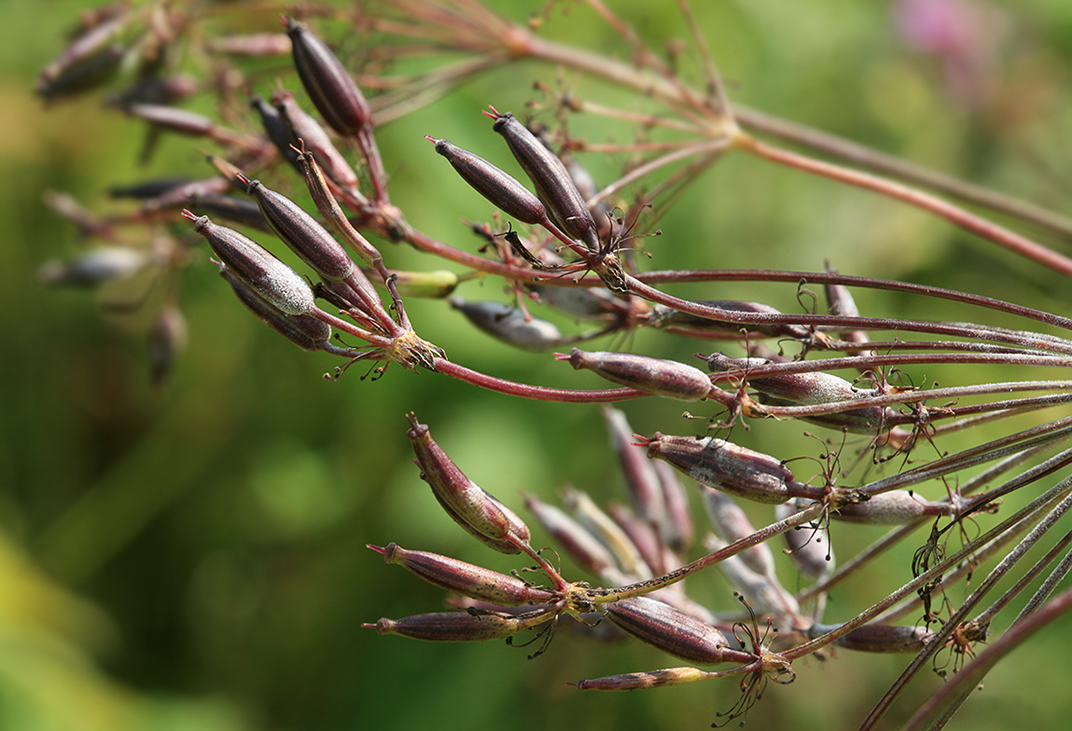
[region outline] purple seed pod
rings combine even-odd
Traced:
[[[116,186],[108,189],[109,196],[114,199],[123,199],[144,200],[156,197],[190,183],[190,177],[166,177],[126,186]]]
[[[533,317],[527,318],[521,310],[495,301],[469,302],[458,296],[449,300],[452,308],[461,311],[469,321],[481,330],[504,343],[526,350],[541,352],[552,348],[561,343],[563,337],[557,326],[545,320]]]
[[[538,198],[514,178],[482,158],[453,144],[449,140],[426,137],[434,143],[436,152],[446,158],[462,178],[473,188],[495,206],[512,217],[531,225],[538,225],[547,219],[546,210]]]
[[[250,97],[250,105],[257,113],[266,134],[283,158],[293,165],[296,164],[298,151],[293,148],[290,130],[279,111],[258,94]]]
[[[284,33],[255,33],[257,34],[233,35],[209,39],[206,44],[207,50],[214,53],[254,58],[259,58],[284,55],[291,52],[292,46],[290,39]]]
[[[761,358],[734,359],[717,352],[705,358],[711,372],[740,372],[750,387],[760,394],[760,403],[782,406],[815,405],[848,401],[873,397],[879,395],[875,389],[859,389],[851,382],[835,375],[822,372],[777,375],[748,378],[748,369],[770,365],[772,361]],[[877,406],[867,406],[857,409],[803,418],[807,421],[830,428],[874,436],[882,429],[886,421],[887,409]]]
[[[705,672],[697,668],[689,667],[678,667],[609,676],[599,678],[582,680],[575,684],[579,690],[621,691],[642,689],[695,682],[706,678]]]
[[[731,543],[754,534],[755,530],[744,510],[729,496],[716,489],[703,485],[699,485],[705,508],[715,534],[726,543]],[[761,576],[774,575],[774,560],[772,551],[766,543],[760,543],[737,554],[741,560],[747,567]]]
[[[289,91],[278,91],[272,95],[272,101],[287,128],[290,139],[289,143],[310,152],[323,170],[325,175],[346,190],[356,191],[358,187],[358,179],[354,170],[332,142],[330,138],[321,125],[301,108]]]
[[[701,332],[718,332],[738,335],[743,331],[754,332],[771,337],[785,337],[800,340],[806,340],[812,337],[807,328],[797,325],[777,323],[755,324],[743,324],[713,320],[677,310],[661,305],[655,305],[649,319],[650,324],[658,328],[683,329]],[[777,309],[760,303],[739,301],[700,301],[699,304],[734,312],[762,314],[783,314]]]
[[[714,437],[672,436],[657,432],[646,442],[648,458],[661,458],[696,481],[742,498],[770,504],[781,503],[797,495],[822,497],[822,488],[812,488],[796,481],[792,473],[782,462],[771,456],[754,451]]]
[[[525,505],[544,529],[578,565],[601,577],[611,576],[616,584],[621,577],[614,556],[598,539],[583,526],[557,507],[545,503],[530,495],[524,495]]]
[[[215,130],[215,123],[209,118],[199,114],[169,106],[148,104],[128,104],[122,108],[128,115],[142,119],[155,126],[182,134],[194,136],[211,136]]]
[[[939,516],[952,517],[956,516],[956,510],[948,503],[929,501],[909,491],[896,490],[871,496],[867,501],[840,506],[836,512],[832,512],[830,517],[840,521],[873,525],[902,525],[926,518]]]
[[[627,575],[639,579],[651,579],[653,574],[628,536],[613,519],[599,508],[587,493],[567,486],[564,496],[565,505],[589,532],[599,540],[614,556],[616,565]]]
[[[623,412],[608,406],[603,408],[603,412],[613,447],[617,454],[623,471],[633,507],[638,516],[656,528],[661,528],[665,520],[666,508],[661,484],[650,460],[644,458],[643,454],[633,445],[633,432]]]
[[[186,205],[199,215],[208,215],[224,219],[230,222],[252,228],[269,233],[273,233],[273,229],[265,218],[258,204],[254,201],[236,196],[212,193],[201,195],[196,193],[189,196]]]
[[[689,505],[688,494],[677,474],[667,463],[660,461],[649,462],[653,467],[661,487],[666,509],[666,519],[660,528],[663,539],[669,548],[682,553],[690,547],[694,539],[694,523]]]
[[[255,315],[271,328],[288,339],[296,345],[306,351],[331,350],[335,348],[329,341],[332,332],[329,325],[309,315],[287,315],[267,302],[248,284],[234,273],[227,265],[220,268],[220,275],[231,284],[233,290],[243,304]]]
[[[465,476],[431,437],[428,426],[419,423],[414,415],[409,414],[411,426],[407,433],[416,454],[416,462],[422,471],[421,476],[429,485],[439,502],[455,521],[469,533],[497,551],[510,554],[522,552],[521,546],[528,544],[530,536],[529,528],[516,514]]]
[[[662,602],[642,596],[637,596],[605,604],[603,608],[608,618],[616,625],[630,634],[676,657],[700,664],[716,664],[729,661],[746,662],[752,659],[751,655],[732,649],[724,635],[718,629],[676,609]]]
[[[655,575],[661,575],[667,572],[669,567],[665,559],[666,548],[662,542],[658,533],[652,525],[638,518],[631,510],[617,503],[611,503],[608,508],[611,516],[638,550],[643,560]]]
[[[923,626],[901,626],[874,624],[868,624],[857,628],[832,643],[847,650],[875,653],[917,653],[934,638],[936,633]],[[841,625],[829,625],[815,623],[807,631],[808,639],[815,639],[836,629]]]
[[[152,263],[152,258],[148,252],[119,246],[106,246],[90,250],[69,261],[51,260],[44,262],[38,271],[39,280],[45,284],[84,287],[96,287],[107,282],[130,277]]]
[[[331,50],[301,23],[286,19],[286,31],[292,42],[294,63],[305,90],[323,117],[335,131],[344,136],[354,136],[372,126],[372,115],[366,99],[343,65]]]
[[[183,216],[195,222],[195,231],[205,237],[216,254],[237,276],[248,284],[255,292],[280,311],[292,315],[312,315],[320,310],[315,305],[313,293],[305,279],[258,244],[236,231],[213,223],[207,216],[198,217],[184,209]]]
[[[537,195],[546,207],[551,218],[559,228],[573,238],[582,241],[591,251],[598,251],[600,247],[597,227],[589,209],[561,160],[510,113],[502,114],[487,114],[495,120],[493,129],[504,137],[513,155],[535,186]]]
[[[542,611],[531,612],[516,616],[500,613],[474,610],[472,611],[432,613],[409,616],[395,620],[382,618],[374,624],[364,624],[363,627],[374,629],[381,635],[394,634],[420,640],[455,642],[480,641],[506,638],[520,631],[548,621],[554,617],[553,613]]]
[[[517,578],[444,556],[428,552],[407,550],[391,542],[386,548],[369,545],[370,549],[382,554],[386,563],[399,565],[434,585],[467,597],[503,606],[519,606],[527,604],[550,604],[557,598],[555,593],[525,583]]]
[[[610,381],[654,395],[689,402],[704,400],[712,390],[712,385],[708,376],[698,369],[678,362],[633,354],[600,351],[588,352],[573,347],[568,355],[556,354],[557,360],[568,360],[575,370],[585,369],[590,370]]]
[[[110,81],[118,70],[127,50],[121,44],[114,44],[88,56],[75,60],[61,68],[54,65],[49,67],[41,74],[35,87],[35,91],[45,102],[50,104],[60,99],[72,97],[99,87]]]
[[[348,280],[356,269],[356,265],[340,244],[311,216],[300,207],[281,194],[266,187],[257,179],[248,184],[248,193],[255,198],[265,218],[279,237],[322,278],[337,282]]]
[[[815,579],[827,576],[836,566],[833,549],[829,539],[829,533],[825,526],[814,526],[805,525],[796,527],[782,533],[788,547],[788,553],[802,575]],[[775,516],[778,521],[787,519],[798,512],[795,508],[795,501],[775,506]]]

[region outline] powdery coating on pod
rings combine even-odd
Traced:
[[[495,301],[469,302],[462,298],[456,297],[449,300],[452,308],[461,311],[471,323],[486,333],[507,344],[526,350],[540,352],[558,345],[562,339],[562,334],[555,325],[547,321],[533,317],[527,319],[521,310]]]
[[[281,194],[266,187],[258,179],[249,182],[248,191],[256,200],[265,218],[279,237],[300,257],[323,278],[336,282],[345,280],[354,272],[356,265],[340,244],[314,219],[300,207]]]
[[[928,501],[908,491],[892,491],[870,496],[868,501],[841,506],[836,512],[831,512],[831,518],[846,522],[876,525],[900,525],[910,523],[923,518],[939,516],[951,517],[955,515],[955,509],[947,503]]]
[[[428,483],[439,502],[458,524],[487,545],[503,553],[519,553],[522,549],[518,546],[529,543],[530,530],[519,517],[496,499],[474,483],[461,471],[430,436],[429,427],[416,421],[416,416],[409,414],[411,426],[407,433],[417,457],[416,461],[422,470],[421,477]]]
[[[739,652],[731,651],[726,638],[718,629],[665,604],[643,596],[637,596],[605,604],[604,609],[607,617],[616,625],[630,634],[672,655],[695,663],[714,664],[737,659]]]
[[[785,337],[804,340],[809,339],[811,335],[807,328],[797,325],[778,323],[736,323],[714,320],[683,312],[661,305],[656,305],[653,309],[650,321],[657,328],[678,328],[704,332],[723,332],[737,335],[742,331],[755,332],[772,337]],[[781,311],[765,304],[741,301],[717,301],[699,301],[700,304],[733,312],[782,315]]]
[[[854,651],[877,653],[918,653],[936,634],[924,626],[903,626],[868,624],[857,628],[834,642],[835,646]],[[815,639],[836,629],[841,625],[827,625],[818,623],[811,626],[807,632],[809,639]]]
[[[792,496],[789,483],[806,488],[795,481],[793,473],[775,458],[714,437],[698,438],[691,436],[664,435],[657,432],[647,441],[647,454],[650,459],[661,458],[696,481],[746,499],[771,504],[783,503]]]
[[[364,624],[365,628],[374,628],[380,635],[395,634],[419,640],[455,642],[481,641],[505,638],[534,625],[521,618],[494,612],[465,611],[419,614],[394,620],[383,617],[374,624]],[[551,614],[542,613],[541,623],[552,619]]]
[[[92,287],[100,285],[106,282],[131,276],[139,271],[151,262],[151,258],[146,252],[117,246],[93,249],[69,261],[51,260],[44,263],[38,271],[39,280],[44,284]]]
[[[514,178],[482,158],[453,144],[449,140],[429,138],[435,145],[436,152],[446,158],[463,179],[473,188],[495,206],[512,217],[531,225],[539,224],[546,219],[546,210],[538,198]]]
[[[301,23],[289,19],[286,23],[286,31],[292,42],[294,63],[305,90],[323,117],[334,130],[343,136],[354,136],[363,129],[371,127],[372,115],[366,100],[358,87],[343,65],[330,49]]]
[[[544,604],[553,602],[557,595],[552,592],[532,586],[514,577],[448,557],[428,552],[407,550],[391,542],[385,549],[370,545],[369,548],[382,554],[386,563],[399,565],[432,584],[464,596],[502,606],[520,606],[526,604]]]
[[[711,372],[740,372],[750,387],[760,394],[760,401],[765,404],[787,406],[824,404],[841,402],[872,397],[879,395],[874,389],[859,389],[851,382],[836,375],[820,372],[749,377],[749,369],[771,365],[774,361],[761,358],[732,359],[721,353],[714,353],[705,358]],[[866,406],[858,409],[804,418],[808,421],[830,428],[847,430],[852,433],[875,435],[884,425],[885,409],[878,406]]]
[[[500,114],[495,113],[493,129],[504,137],[513,155],[535,186],[537,195],[547,208],[553,221],[566,233],[575,239],[582,241],[592,251],[599,250],[597,227],[589,209],[561,160],[510,113]]]
[[[207,216],[195,217],[190,211],[183,211],[183,216],[195,221],[194,229],[205,238],[220,259],[265,300],[279,310],[290,315],[311,315],[318,311],[312,291],[305,279],[258,244],[234,230],[214,224]]]
[[[558,360],[568,360],[575,370],[585,369],[590,370],[608,380],[654,395],[691,402],[705,399],[712,389],[709,377],[697,368],[673,361],[632,354],[600,351],[588,352],[573,347],[568,355],[556,354]]]
[[[220,275],[229,283],[241,302],[264,323],[302,349],[309,351],[321,350],[330,345],[331,329],[329,325],[308,315],[288,315],[278,310],[266,301],[244,281],[235,275],[229,267],[221,266]]]
[[[703,485],[699,486],[705,509],[716,535],[725,542],[730,543],[754,534],[755,530],[743,509],[729,496],[714,488]],[[774,563],[773,554],[766,542],[751,547],[737,554],[747,567],[762,576],[772,575],[774,571]]]

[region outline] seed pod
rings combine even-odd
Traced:
[[[515,577],[493,571],[448,557],[428,552],[406,550],[392,542],[385,548],[369,545],[369,548],[382,554],[386,563],[400,565],[428,582],[447,590],[475,599],[502,606],[520,606],[526,604],[549,604],[557,597],[554,593],[528,584]]]
[[[609,575],[616,580],[621,577],[617,574],[616,561],[610,551],[591,533],[583,526],[557,507],[545,503],[530,495],[524,495],[525,505],[544,529],[578,565],[602,577]]]
[[[411,426],[407,433],[417,457],[416,462],[422,471],[421,476],[429,485],[439,502],[457,523],[472,535],[499,552],[512,554],[522,552],[520,546],[529,542],[530,530],[516,514],[466,477],[432,438],[426,425],[418,423],[414,414],[409,414]]]
[[[655,305],[648,321],[657,328],[683,329],[701,332],[718,332],[739,335],[742,330],[759,333],[771,337],[786,337],[801,340],[809,339],[811,335],[807,328],[798,325],[778,323],[736,323],[714,320],[683,312],[661,305]],[[699,304],[734,312],[762,314],[783,314],[777,309],[760,303],[737,301],[700,301]]]
[[[107,246],[91,250],[69,261],[51,260],[44,263],[37,272],[40,281],[49,285],[62,285],[84,287],[95,287],[110,281],[130,277],[151,263],[152,259],[147,252],[119,246]]]
[[[611,503],[608,508],[611,516],[636,547],[643,560],[650,568],[655,575],[661,575],[667,572],[669,567],[665,560],[666,548],[652,525],[640,519],[626,507],[616,503]]]
[[[812,405],[841,402],[877,396],[875,389],[859,389],[848,380],[823,372],[805,373],[763,376],[747,379],[748,385],[760,394],[760,403],[785,406]],[[807,421],[827,427],[859,434],[876,435],[885,423],[886,409],[878,406],[868,406],[857,409],[803,418]],[[733,359],[718,352],[705,357],[711,372],[730,372],[739,371],[746,377],[749,369],[769,365],[773,362],[762,358]]]
[[[188,197],[187,206],[200,215],[208,215],[224,219],[230,222],[270,233],[274,232],[269,223],[265,218],[258,204],[254,201],[229,195],[210,193],[202,195],[195,194]]]
[[[389,270],[390,275],[394,276],[398,292],[403,297],[413,297],[435,299],[442,299],[450,296],[460,282],[458,275],[448,270],[436,270],[424,272],[393,270]],[[370,269],[362,269],[366,276],[374,279],[376,273]]]
[[[225,265],[220,268],[220,275],[231,284],[233,290],[243,304],[255,315],[271,328],[288,339],[297,346],[307,351],[330,350],[333,346],[329,342],[332,332],[329,325],[309,315],[289,315],[268,303],[248,284],[236,275],[230,268]]]
[[[660,484],[666,510],[666,518],[661,527],[661,534],[668,547],[676,551],[683,552],[692,544],[694,537],[694,523],[689,506],[688,496],[684,486],[674,471],[667,463],[661,461],[649,462],[653,468]]]
[[[172,106],[192,96],[200,90],[200,84],[194,77],[182,74],[166,76],[152,76],[141,79],[111,98],[110,102],[120,107],[138,103]]]
[[[553,323],[534,317],[526,318],[521,310],[495,301],[469,302],[458,296],[449,301],[453,308],[462,312],[470,322],[486,333],[507,344],[526,350],[541,352],[558,345],[563,339],[560,331]]]
[[[810,487],[796,481],[792,473],[782,462],[771,456],[754,451],[714,437],[702,438],[666,435],[657,432],[646,442],[648,458],[661,458],[690,477],[704,484],[745,499],[772,504],[781,503],[798,494],[809,493],[821,498],[822,489]]]
[[[633,446],[632,430],[623,412],[607,406],[603,410],[612,445],[618,455],[634,510],[641,519],[656,527],[661,527],[665,520],[666,508],[661,485],[650,460],[644,458],[641,452]]]
[[[745,512],[732,498],[718,490],[704,485],[699,486],[705,509],[716,535],[726,543],[730,543],[754,534],[755,530]],[[774,575],[774,561],[772,551],[766,543],[760,543],[737,554],[747,567],[761,576]]]
[[[742,594],[749,603],[757,615],[774,615],[777,625],[794,627],[800,623],[800,611],[798,601],[783,588],[773,571],[766,574],[757,573],[746,565],[740,554],[723,559],[718,566],[730,584]],[[720,550],[728,544],[712,536],[705,543],[705,548],[710,551]]]
[[[434,142],[436,152],[445,157],[464,180],[479,193],[499,209],[511,216],[527,224],[536,225],[546,220],[546,210],[538,198],[514,178],[482,158],[453,144],[449,140],[426,137]]]
[[[594,252],[600,248],[596,224],[584,200],[560,159],[510,113],[500,114],[488,114],[495,120],[493,129],[504,137],[513,155],[535,186],[537,195],[546,207],[551,218],[559,228],[573,238],[581,241]]]
[[[220,259],[267,302],[286,314],[295,315],[312,315],[320,310],[316,307],[312,291],[307,282],[292,269],[255,242],[234,230],[215,224],[206,216],[198,217],[184,209],[183,216],[195,222],[195,231],[204,236]]]
[[[616,565],[627,575],[641,579],[647,579],[653,576],[650,569],[643,560],[637,548],[622,529],[605,513],[598,507],[588,494],[572,487],[567,487],[564,496],[566,506],[573,513],[586,529],[612,552]]]
[[[365,98],[343,65],[331,50],[301,23],[287,19],[286,31],[292,42],[294,63],[305,90],[323,117],[334,130],[343,136],[355,136],[359,131],[372,127],[372,114]]]
[[[796,527],[782,533],[788,547],[788,553],[802,575],[813,579],[824,577],[834,570],[836,564],[828,531],[825,526],[811,526],[806,525]],[[793,502],[775,506],[775,516],[778,521],[784,520],[799,512]]]
[[[395,634],[415,639],[452,642],[482,641],[506,638],[520,631],[550,620],[554,614],[546,612],[531,612],[517,617],[495,612],[474,611],[432,613],[409,616],[396,620],[382,618],[374,624],[364,624],[363,627],[375,629],[380,635]]]
[[[672,655],[695,663],[710,664],[739,660],[742,653],[731,649],[725,636],[717,629],[661,602],[642,596],[636,596],[603,605],[606,616],[616,625],[630,634]]]
[[[612,320],[626,317],[630,305],[603,287],[593,287],[587,288],[552,286],[537,284],[526,284],[525,289],[538,295],[541,303],[577,319],[584,320]]]
[[[143,200],[157,197],[167,192],[188,184],[192,181],[187,177],[166,177],[126,186],[116,186],[108,189],[109,196],[114,199],[126,199]]]
[[[250,105],[257,113],[265,132],[282,157],[290,163],[296,165],[298,151],[293,148],[290,131],[278,110],[270,104],[260,95],[252,95],[250,99]]]
[[[609,352],[586,352],[574,347],[568,355],[556,354],[557,360],[568,360],[575,370],[588,369],[610,381],[654,395],[690,402],[704,400],[713,389],[709,377],[697,368],[673,361],[632,354]]]
[[[61,68],[53,65],[46,69],[39,78],[34,91],[48,103],[64,98],[72,97],[99,87],[110,81],[118,70],[126,51],[122,45],[114,44],[100,50],[94,54],[77,60]]]
[[[291,52],[292,44],[288,37],[282,33],[255,33],[257,34],[234,35],[208,39],[206,46],[210,52],[229,55],[256,58],[283,55]]]
[[[926,500],[909,491],[897,490],[873,495],[866,501],[842,506],[835,512],[831,512],[831,518],[846,522],[874,525],[901,525],[925,518],[939,516],[952,517],[957,513],[951,504]]]
[[[301,108],[290,92],[280,91],[273,94],[272,101],[287,128],[290,139],[289,144],[297,146],[312,154],[318,164],[323,170],[325,175],[343,188],[353,192],[358,189],[358,177],[346,159],[339,151],[321,125]]]
[[[633,690],[694,682],[706,678],[707,674],[698,668],[688,667],[670,668],[609,676],[593,679],[580,680],[575,686],[580,690],[591,690],[614,691]]]
[[[140,118],[155,126],[182,134],[193,136],[211,136],[215,130],[215,123],[207,117],[196,113],[168,106],[149,104],[128,104],[123,109],[128,115]]]
[[[847,650],[876,653],[917,653],[935,636],[934,632],[923,626],[899,626],[875,624],[868,624],[857,628],[832,643]],[[807,631],[808,639],[815,639],[836,629],[841,625],[829,625],[815,623]]]
[[[255,198],[265,218],[279,237],[300,257],[323,278],[338,282],[347,280],[354,272],[356,265],[343,248],[321,225],[301,208],[280,193],[270,190],[257,179],[248,184],[248,193]]]

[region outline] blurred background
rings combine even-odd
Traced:
[[[522,564],[478,546],[440,511],[412,464],[404,414],[414,410],[463,471],[517,510],[520,489],[553,502],[566,483],[588,490],[600,503],[625,497],[598,407],[519,402],[433,375],[392,369],[373,383],[358,366],[335,384],[320,377],[335,360],[299,351],[250,317],[216,275],[203,249],[195,248],[176,295],[147,276],[100,291],[47,288],[37,278],[42,263],[85,251],[86,240],[42,202],[45,191],[64,191],[94,211],[118,210],[107,188],[170,175],[206,176],[202,141],[165,136],[144,163],[145,126],[106,109],[98,93],[46,105],[32,93],[37,73],[65,47],[64,35],[91,1],[6,2],[0,33],[0,220],[5,224],[0,254],[0,628],[0,728],[36,731],[416,729],[702,729],[738,697],[733,681],[623,694],[579,693],[565,682],[674,664],[637,642],[603,647],[561,631],[546,655],[533,661],[504,644],[436,645],[377,635],[361,623],[441,609],[444,595],[364,548],[394,541],[507,571]],[[1010,6],[978,0],[876,2],[696,2],[694,10],[734,101],[834,133],[1064,213],[1072,183],[1072,5],[1062,0],[1029,0]],[[658,222],[664,236],[644,242],[656,268],[723,267],[821,270],[826,259],[841,272],[939,284],[1069,315],[1068,280],[904,206],[743,156],[730,156],[705,173]],[[489,205],[461,184],[422,136],[445,137],[505,166],[508,154],[479,109],[522,110],[536,81],[565,84],[583,98],[629,106],[627,94],[568,72],[522,63],[478,77],[444,99],[378,131],[394,201],[418,229],[465,249],[477,246],[461,219],[487,220]],[[1000,664],[952,725],[955,729],[1060,728],[1067,720],[1072,626],[1066,617]],[[834,660],[798,662],[795,685],[771,688],[747,719],[750,728],[853,729],[910,659],[843,655]],[[545,356],[510,349],[475,331],[442,301],[406,301],[417,331],[463,364],[518,381],[583,388],[602,384]],[[909,579],[909,560],[922,538],[832,595],[826,618],[841,622]],[[174,295],[185,319],[189,342],[162,387],[151,383],[145,335],[161,302]],[[561,3],[543,25],[547,35],[600,52],[628,56],[622,40],[580,3]],[[673,2],[610,2],[657,50],[690,36]],[[857,301],[867,315],[1012,321],[896,295],[862,291]],[[211,14],[216,32],[276,31],[281,4],[230,2]],[[734,433],[751,446],[785,458],[818,452],[798,425],[779,423]],[[756,300],[797,312],[793,287],[735,284],[675,289],[694,298]],[[637,432],[693,433],[678,405],[647,400],[623,406]],[[697,344],[643,331],[629,345],[639,351],[688,361]],[[716,609],[733,607],[731,588],[713,572],[691,583],[690,593]],[[378,241],[390,266],[425,270],[452,267],[408,249]],[[923,672],[887,720],[894,725],[943,682]],[[597,117],[570,120],[573,135],[593,141],[629,137]],[[883,531],[847,527],[834,530],[838,555],[849,557]],[[256,91],[267,95],[276,74],[298,89],[285,58],[258,69]],[[345,53],[360,56],[359,38],[326,21],[320,33]],[[461,297],[506,300],[500,280],[463,283]],[[912,373],[947,386],[984,378],[959,369]],[[583,160],[601,184],[612,180],[620,158],[592,156]],[[490,2],[514,20],[525,20],[542,3]],[[686,80],[700,82],[694,52],[679,59]],[[1067,255],[1071,242],[1028,230]],[[187,106],[208,113],[213,109],[208,93]],[[795,575],[787,561],[782,582],[795,589]],[[760,526],[771,518],[763,507],[751,512]],[[303,195],[295,177],[283,191]]]

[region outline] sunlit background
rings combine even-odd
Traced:
[[[88,1],[4,2],[0,36],[0,334],[0,728],[22,731],[421,729],[703,729],[738,697],[735,680],[624,694],[579,693],[565,682],[680,663],[636,643],[598,645],[562,631],[542,658],[500,643],[436,645],[377,635],[360,624],[443,608],[444,595],[364,548],[394,541],[508,571],[522,565],[472,542],[438,507],[411,462],[404,414],[413,410],[470,477],[518,510],[520,489],[553,501],[567,483],[585,489],[602,503],[625,495],[597,407],[521,402],[436,376],[393,369],[373,383],[359,365],[335,384],[320,377],[336,362],[292,347],[241,309],[198,247],[178,293],[189,341],[163,388],[150,385],[145,332],[165,293],[150,275],[100,292],[44,287],[36,274],[46,260],[77,255],[87,243],[42,201],[46,190],[67,192],[92,211],[116,210],[107,188],[170,175],[207,176],[203,141],[165,135],[144,164],[145,125],[105,109],[99,93],[47,106],[32,94],[36,73],[66,45],[63,36]],[[694,2],[697,16],[734,101],[825,130],[1068,214],[1072,181],[1072,5],[1065,0],[881,2]],[[939,284],[1069,314],[1068,280],[904,206],[744,156],[729,156],[701,177],[659,221],[663,236],[645,241],[654,268],[723,267],[821,270],[826,259],[841,272]],[[608,104],[630,105],[627,94],[568,72],[522,63],[481,76],[446,98],[378,131],[395,202],[417,228],[463,249],[478,246],[462,220],[489,218],[489,205],[462,185],[423,136],[444,137],[506,166],[507,152],[479,109],[523,110],[538,80]],[[951,727],[968,729],[1059,728],[1068,722],[1072,643],[1066,618],[1020,648],[991,674]],[[771,688],[747,719],[749,728],[836,729],[855,728],[910,658],[841,654],[833,660],[801,660],[795,685]],[[549,357],[510,349],[475,331],[442,301],[407,301],[416,330],[462,364],[525,382],[586,388],[602,384]],[[833,592],[826,619],[841,622],[910,579],[909,561],[924,535],[870,573]],[[596,51],[628,56],[628,47],[581,3],[559,3],[544,26],[546,34]],[[610,2],[659,51],[689,33],[674,2]],[[1012,321],[899,296],[863,292],[857,300],[866,315]],[[796,423],[763,424],[735,436],[784,459],[818,452]],[[650,400],[623,406],[637,432],[691,433],[702,427],[681,417],[681,405]],[[738,284],[677,289],[694,298],[757,300],[797,312],[794,287]],[[233,2],[211,22],[224,33],[275,29],[283,5]],[[631,343],[598,343],[690,361],[696,343],[641,331]],[[713,571],[690,581],[690,593],[716,609],[733,607],[732,588]],[[891,728],[943,682],[930,671],[920,675],[887,720]],[[452,268],[408,248],[377,241],[391,267]],[[883,531],[844,526],[833,534],[838,553],[847,558]],[[598,118],[577,117],[570,130],[590,142],[629,136]],[[457,293],[469,299],[507,299],[500,279],[464,282]],[[279,75],[292,90],[298,85],[285,59],[255,75],[263,94]],[[360,58],[359,38],[325,22],[321,35]],[[912,375],[952,386],[985,377],[953,369]],[[584,158],[599,182],[612,180],[621,158]],[[541,2],[493,2],[505,15],[523,21]],[[685,80],[700,83],[696,54],[689,49],[678,58]],[[933,15],[938,5],[955,16],[956,36]],[[1071,242],[1027,230],[1066,254]],[[795,589],[795,574],[786,560],[782,582]],[[296,177],[283,189],[307,201]],[[208,93],[188,106],[211,113]],[[760,526],[771,518],[763,506],[751,512]]]

